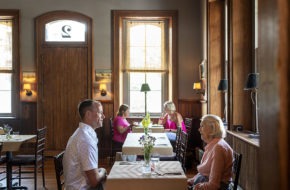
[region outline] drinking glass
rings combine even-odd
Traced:
[[[155,154],[157,153],[151,155],[151,159],[152,169],[154,170],[158,170],[158,165],[160,158],[159,154]]]

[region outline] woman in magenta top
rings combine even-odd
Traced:
[[[113,141],[121,147],[122,147],[123,144],[127,136],[127,134],[131,132],[131,129],[132,125],[128,122],[126,118],[129,116],[129,106],[125,104],[122,104],[119,108],[117,115],[114,120],[113,125],[114,130]]]
[[[158,122],[158,124],[160,124],[164,126],[165,132],[167,132],[167,135],[169,139],[172,143],[174,143],[176,139],[176,135],[177,127],[181,127],[182,131],[186,132],[186,128],[182,117],[180,113],[176,112],[176,108],[173,102],[172,101],[168,101],[164,103],[164,111],[161,117]]]

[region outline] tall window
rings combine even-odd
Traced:
[[[19,103],[19,72],[18,39],[18,11],[9,11],[5,10],[5,11],[0,10],[0,85],[0,117],[16,117],[16,107]]]
[[[176,23],[172,23],[175,21],[176,11],[160,12],[162,11],[114,11],[114,46],[115,51],[117,46],[118,52],[114,51],[114,77],[115,93],[114,93],[118,99],[115,99],[116,104],[119,105],[125,103],[130,105],[130,112],[135,115],[144,114],[145,110],[145,93],[140,91],[141,87],[143,83],[148,83],[151,90],[147,94],[147,111],[152,115],[162,113],[162,106],[164,101],[173,99],[173,84],[172,80],[176,72],[172,67],[176,64],[175,53],[175,42],[173,44],[176,27],[175,29]]]
[[[168,39],[168,35],[165,34],[165,26],[168,26],[164,20],[146,21],[126,19],[124,22],[125,26],[125,32],[124,41],[127,42],[123,44],[124,56],[123,72],[124,76],[124,88],[128,89],[122,93],[128,94],[124,96],[124,102],[128,102],[131,106],[130,107],[132,113],[144,113],[145,101],[144,92],[140,92],[141,85],[144,83],[148,83],[151,91],[147,93],[147,103],[149,113],[160,113],[162,108],[161,105],[164,100],[167,96],[167,90],[164,85],[168,74],[167,64],[168,56],[168,48],[165,43]]]

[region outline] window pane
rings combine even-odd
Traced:
[[[140,91],[142,85],[145,81],[145,74],[146,76],[146,81],[148,84],[151,90],[150,92],[147,92],[147,111],[151,113],[161,113],[162,105],[162,74],[160,73],[130,73],[130,93],[129,91],[130,97],[130,111],[133,113],[144,113],[145,111],[145,93]]]
[[[6,21],[8,20],[2,21],[0,19],[0,70],[12,70],[12,21]]]
[[[130,94],[130,112],[135,113],[145,113],[145,96],[143,91],[142,93],[139,89],[139,91],[131,91]],[[148,99],[148,96],[147,97]]]
[[[161,91],[162,89],[162,84],[161,86],[162,82],[161,84],[162,80],[162,74],[160,73],[149,73],[145,74],[147,75],[147,83],[149,84],[151,91]]]
[[[132,69],[136,68],[136,69],[140,68],[144,68],[145,66],[145,51],[144,47],[130,47],[130,69]]]
[[[12,112],[11,91],[11,83],[12,75],[10,74],[0,74],[0,106],[0,113],[10,113]]]
[[[141,86],[145,81],[145,74],[143,73],[130,73],[130,91],[139,91],[141,90]]]
[[[161,46],[161,36],[162,32],[161,27],[160,29],[161,24],[157,24],[160,26],[148,25],[150,24],[146,25],[146,45],[149,46]]]
[[[161,113],[161,103],[162,105],[161,98],[161,91],[151,91],[147,93],[147,109],[149,113]]]
[[[46,24],[45,27],[45,41],[50,42],[57,42],[55,41],[64,42],[83,42],[85,41],[86,29],[86,25],[83,23],[71,20],[57,20]]]

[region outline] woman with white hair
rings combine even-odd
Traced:
[[[231,179],[232,173],[232,165],[234,160],[233,155],[233,151],[229,144],[224,140],[226,133],[222,120],[218,116],[209,114],[202,117],[200,126],[199,131],[201,135],[202,140],[206,143],[205,150],[200,164],[197,168],[198,172],[194,177],[188,180],[188,185],[193,186],[193,190],[199,190],[206,189],[211,190],[224,189],[228,189],[229,183]]]
[[[176,108],[174,103],[171,101],[166,101],[163,106],[164,106],[164,110],[162,115],[159,119],[158,124],[159,124],[163,125],[166,133],[171,143],[174,145],[176,138],[176,132],[179,126],[180,128],[181,126],[182,131],[186,132],[186,127],[183,121],[183,119],[180,113],[176,112]]]

